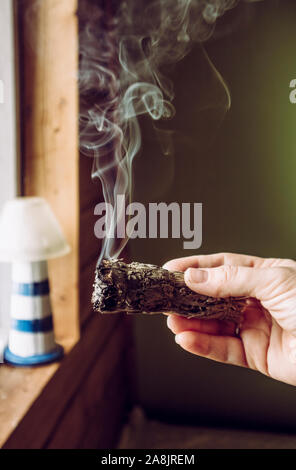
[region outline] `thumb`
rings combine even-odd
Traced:
[[[267,293],[268,287],[272,281],[276,278],[275,270],[271,268],[258,268],[229,265],[224,265],[219,267],[204,269],[190,268],[186,270],[184,277],[185,282],[189,288],[201,294],[216,297],[230,297],[241,296],[256,297],[260,300],[264,300],[263,298]]]

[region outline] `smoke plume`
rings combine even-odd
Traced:
[[[185,57],[195,43],[203,43],[213,35],[218,21],[226,12],[244,0],[157,0],[149,2],[145,0],[127,0],[120,2],[119,8],[113,1],[85,0],[81,3],[79,12],[80,24],[80,90],[81,102],[80,125],[81,152],[94,158],[92,177],[100,177],[105,202],[110,203],[116,209],[117,194],[123,194],[130,198],[132,186],[132,161],[141,148],[141,131],[138,120],[140,115],[148,115],[155,122],[172,118],[175,112],[173,104],[174,96],[173,85],[164,72]],[[106,220],[107,234],[104,242],[100,259],[118,256],[127,240],[115,241],[116,220],[124,216],[123,208],[116,218],[109,213]],[[158,128],[158,138],[163,131],[165,140],[169,134]],[[163,146],[165,154],[171,146],[167,144]]]

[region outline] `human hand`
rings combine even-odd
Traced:
[[[296,386],[296,261],[284,259],[267,259],[239,254],[221,253],[219,254],[195,256],[171,260],[165,264],[164,268],[174,271],[185,271],[184,278],[186,283],[189,288],[201,294],[216,297],[230,297],[243,296],[250,297],[245,308],[241,325],[239,337],[235,334],[236,327],[233,323],[217,320],[210,320],[188,319],[184,317],[173,315],[168,316],[168,326],[176,336],[176,342],[184,349],[194,354],[217,361],[250,368],[258,371],[270,377]]]

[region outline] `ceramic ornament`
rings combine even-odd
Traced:
[[[0,261],[12,263],[11,321],[8,344],[4,351],[4,361],[13,365],[26,366],[38,365],[51,362],[61,358],[63,354],[63,348],[55,342],[52,312],[50,298],[50,288],[48,276],[47,260],[68,254],[70,248],[53,213],[44,199],[40,198],[23,198],[12,199],[5,204],[0,219]]]

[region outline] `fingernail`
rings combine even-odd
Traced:
[[[208,279],[208,272],[204,270],[189,268],[186,272],[186,276],[189,282],[195,283],[199,283],[206,282]]]
[[[179,335],[176,335],[175,338],[175,342],[178,344],[180,344],[180,340]]]
[[[294,338],[290,340],[289,347],[291,348],[295,348],[296,346],[296,338]]]

